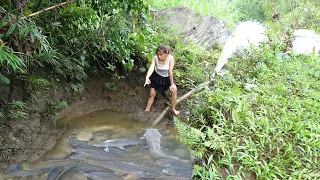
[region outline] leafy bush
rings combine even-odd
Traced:
[[[174,55],[176,58],[176,69],[174,72],[177,83],[186,87],[193,87],[199,84],[209,80],[213,72],[214,66],[218,58],[218,52],[215,50],[207,50],[200,46],[190,42],[185,44],[176,46],[174,50]]]
[[[148,4],[153,8],[157,9],[168,8],[182,5],[192,9],[199,13],[203,15],[211,15],[225,20],[230,25],[231,25],[238,21],[238,20],[240,16],[241,15],[236,6],[233,6],[233,5],[232,1],[226,0],[214,0],[210,1],[206,0],[196,0],[198,1],[190,0],[173,0],[169,1],[163,0],[147,0]]]
[[[58,14],[51,12],[43,16],[38,19],[39,24],[45,27],[45,30],[51,34],[50,38],[54,47],[62,50],[67,59],[76,59],[72,64],[81,65],[84,70],[93,70],[95,65],[99,69],[115,72],[115,67],[123,66],[126,69],[131,69],[134,64],[134,58],[137,53],[136,45],[143,46],[143,31],[145,15],[147,7],[141,0],[137,0],[120,3],[114,0],[112,1],[81,1],[76,4],[72,4],[62,9],[58,9]],[[56,17],[52,23],[46,23],[47,16],[52,17],[54,14]]]
[[[11,48],[7,47],[3,44],[1,45],[0,43],[0,81],[7,85],[10,84],[10,81],[8,77],[10,74],[19,73],[24,73],[25,71],[25,64],[23,60],[14,54],[14,52]]]
[[[118,90],[116,88],[116,86],[115,82],[106,82],[108,83],[104,83],[104,88],[107,90],[114,91]]]
[[[318,91],[320,79],[316,69],[320,68],[319,58],[311,56],[293,56],[289,59],[276,59],[273,45],[266,45],[259,51],[254,51],[241,59],[235,58],[230,61],[227,67],[230,73],[223,77],[216,77],[213,90],[206,90],[196,95],[189,103],[192,115],[185,121],[191,124],[184,128],[179,128],[181,122],[175,121],[178,132],[191,135],[181,137],[192,149],[193,154],[198,155],[206,163],[213,154],[212,165],[201,164],[201,168],[196,168],[195,178],[204,179],[209,179],[210,172],[218,172],[217,176],[221,178],[246,178],[250,175],[260,179],[287,179],[299,177],[306,178],[316,177],[315,171],[320,168],[320,164],[318,160],[320,144],[317,140],[320,130],[318,122],[319,116],[318,112],[320,95]],[[255,84],[259,87],[255,89],[244,89],[245,82]],[[221,172],[226,170],[227,174]]]
[[[319,2],[311,1],[298,1],[296,6],[294,9],[284,16],[284,19],[290,19],[292,23],[288,23],[293,25],[295,29],[310,29],[315,30],[318,34],[320,31],[320,29],[318,25],[320,22],[320,13],[319,8],[317,8],[320,4]]]
[[[53,112],[55,111],[64,109],[68,107],[69,106],[67,102],[65,101],[52,101],[54,100],[47,102],[49,103],[50,111],[54,111]]]
[[[13,7],[6,2],[0,3],[4,8],[0,7],[2,20],[0,26],[1,31],[5,31],[1,35],[1,54],[5,59],[14,62],[21,61],[26,67],[28,72],[34,72],[35,69],[41,68],[45,68],[54,76],[58,75],[63,77],[70,81],[74,81],[81,84],[86,77],[86,71],[105,70],[114,73],[116,69],[122,66],[126,69],[131,69],[135,62],[140,60],[140,54],[143,58],[147,54],[145,46],[152,41],[145,41],[144,34],[149,33],[150,28],[145,28],[145,22],[147,11],[147,7],[142,0],[134,0],[126,2],[121,2],[116,0],[110,1],[88,1],[84,0],[69,4],[66,6],[42,13],[31,20],[17,15],[8,10]],[[23,13],[27,15],[39,9],[50,6],[50,3],[60,3],[60,1],[31,1],[28,5],[23,7]],[[23,46],[17,46],[18,43],[3,45],[11,39],[13,39]],[[2,81],[9,82],[7,79],[8,74],[1,73]],[[46,36],[43,35],[40,27],[42,27]],[[15,53],[20,56],[14,56]]]
[[[233,7],[238,11],[240,15],[238,20],[243,21],[252,19],[255,20],[262,22],[266,20],[267,19],[268,13],[265,8],[267,1],[255,0],[244,0],[246,1],[240,0],[235,0],[237,1],[233,1]]]
[[[26,107],[24,102],[20,101],[12,101],[14,102],[10,103],[10,108],[8,113],[8,117],[13,120],[21,120],[25,119],[27,114],[26,113]]]
[[[110,74],[117,73],[119,69],[131,70],[134,64],[139,64],[139,61],[143,61],[149,53],[148,46],[152,46],[152,41],[144,35],[153,33],[151,28],[146,27],[145,22],[148,8],[145,3],[141,0],[120,1],[116,0],[109,1],[99,0],[95,1],[87,0],[82,0],[48,11],[43,12],[38,15],[31,18],[25,16],[52,5],[62,3],[58,0],[50,1],[28,1],[27,4],[22,4],[22,12],[14,10],[10,0],[0,1],[0,83],[7,85],[12,89],[14,85],[11,82],[24,85],[22,91],[26,91],[35,98],[41,89],[49,88],[48,86],[61,79],[67,82],[69,91],[75,93],[80,93],[85,92],[84,81],[87,77],[87,72],[108,71]],[[11,116],[15,115],[12,110]],[[23,92],[24,99],[26,94]]]
[[[82,83],[78,83],[74,84],[76,83],[73,83],[69,84],[68,88],[71,95],[73,93],[80,94],[84,92],[85,92],[85,88],[83,84]]]

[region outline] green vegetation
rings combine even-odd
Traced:
[[[4,0],[0,4],[0,82],[9,93],[8,98],[4,98],[0,99],[1,110],[3,119],[11,119],[16,117],[9,114],[10,110],[10,103],[14,102],[15,98],[26,100],[32,98],[37,100],[43,91],[52,88],[60,88],[58,83],[67,83],[63,86],[71,93],[81,93],[85,91],[84,83],[88,73],[96,74],[103,72],[119,77],[118,72],[131,70],[134,64],[144,64],[145,57],[152,54],[150,49],[154,49],[154,45],[150,38],[152,38],[154,31],[146,26],[147,14],[147,5],[141,0],[132,0],[125,2],[121,2],[116,0],[108,1],[91,1],[83,0],[72,3],[43,12],[35,16],[28,18],[26,16],[48,7],[58,5],[62,1],[40,1],[36,0],[27,2]],[[21,93],[23,97],[12,97],[17,84],[22,84]],[[14,7],[20,7],[20,10],[14,9]],[[14,4],[18,2],[21,4]]]
[[[197,11],[202,14],[209,14],[225,20],[232,26],[242,20],[251,19],[265,23],[270,43],[262,45],[259,50],[254,50],[243,55],[233,57],[225,68],[229,71],[224,77],[216,77],[209,87],[188,100],[190,114],[188,118],[174,120],[180,140],[188,146],[195,158],[194,179],[320,179],[319,139],[320,135],[319,114],[320,100],[320,62],[319,57],[290,55],[288,59],[276,59],[276,53],[290,49],[290,41],[294,28],[312,29],[319,33],[320,16],[319,1],[285,0],[261,0],[232,1],[204,0],[167,1],[157,0],[130,0],[126,1],[114,0],[98,0],[94,1],[80,0],[30,18],[24,17],[43,8],[61,3],[61,1],[31,0],[20,12],[12,10],[15,5],[8,0],[0,1],[0,86],[9,93],[6,98],[0,98],[0,123],[4,124],[11,120],[21,120],[25,118],[28,111],[27,99],[37,99],[43,90],[65,87],[69,93],[81,93],[85,91],[84,81],[90,73],[94,75],[102,72],[115,76],[114,81],[121,80],[119,72],[132,70],[134,66],[145,68],[145,64],[150,60],[157,45],[163,42],[171,47],[176,60],[175,78],[179,86],[188,89],[210,79],[220,52],[218,49],[207,50],[191,42],[181,42],[179,35],[175,34],[175,30],[165,26],[164,22],[152,21],[148,14],[149,7],[157,9],[179,5],[184,5]],[[47,102],[49,111],[41,114],[49,114],[68,107],[66,100],[51,100]],[[115,91],[115,81],[104,83],[106,89]],[[15,99],[13,95],[18,85],[22,97]],[[272,23],[273,13],[280,13],[281,19]],[[11,152],[1,151],[0,159],[6,159]],[[258,85],[256,88],[246,88],[246,83]]]
[[[64,109],[68,107],[68,103],[65,101],[49,101],[48,104],[49,102],[50,109],[54,112],[58,110]]]
[[[104,88],[111,91],[116,91],[117,89],[116,88],[116,84],[113,82],[109,82],[104,84]]]
[[[24,119],[27,113],[25,112],[26,106],[24,102],[20,101],[12,101],[14,102],[10,103],[10,109],[8,113],[8,117],[12,119],[19,120],[20,120]]]
[[[239,17],[239,15],[237,11],[231,6],[231,2],[225,0],[175,0],[165,1],[167,0],[146,0],[152,8],[156,9],[169,8],[174,6],[178,6],[182,5],[192,9],[203,15],[205,14],[210,15],[221,18],[225,20],[230,23],[234,23]]]
[[[318,140],[320,135],[319,116],[317,110],[320,106],[319,100],[320,96],[319,91],[319,58],[300,56],[285,60],[276,59],[273,52],[268,46],[261,52],[256,52],[245,58],[235,58],[227,65],[230,73],[223,77],[217,77],[213,83],[214,89],[204,91],[196,95],[189,103],[192,115],[186,121],[187,125],[176,119],[175,123],[182,141],[189,145],[194,155],[204,160],[204,164],[195,165],[196,176],[200,179],[211,179],[211,171],[215,173],[215,178],[222,178],[222,175],[229,178],[246,179],[249,175],[259,179],[295,179],[299,177],[303,179],[318,177],[315,173],[320,169],[319,154],[320,145]],[[244,83],[255,83],[259,88],[248,90],[244,89]],[[189,135],[185,139],[185,134]]]
[[[206,14],[221,18],[227,22],[231,27],[239,21],[249,20],[253,20],[261,22],[265,22],[272,21],[272,17],[275,13],[279,13],[281,17],[285,17],[286,20],[290,20],[289,24],[295,24],[297,28],[311,28],[318,31],[319,27],[316,25],[319,24],[319,14],[318,9],[320,2],[315,0],[306,1],[300,0],[173,0],[169,1],[163,0],[146,0],[152,8],[159,9],[163,8],[167,8],[179,5],[183,5],[192,9],[203,15]]]
[[[187,101],[192,115],[184,119],[174,118],[175,126],[178,132],[178,138],[190,148],[192,154],[195,158],[194,171],[194,179],[314,179],[320,178],[319,140],[320,136],[319,115],[317,111],[320,106],[320,84],[319,77],[320,62],[318,57],[289,54],[289,58],[283,59],[276,59],[276,53],[290,49],[293,28],[301,28],[312,29],[319,33],[318,22],[320,13],[316,10],[318,2],[290,1],[290,7],[286,1],[276,2],[247,0],[249,1],[228,1],[231,9],[233,4],[237,6],[237,19],[230,19],[234,22],[251,18],[265,23],[268,30],[267,34],[270,40],[269,44],[263,44],[259,50],[254,50],[243,55],[233,57],[225,67],[228,73],[223,77],[216,76],[210,87],[194,96]],[[175,72],[179,84],[191,88],[200,83],[208,80],[218,57],[216,51],[208,52],[192,44],[179,45],[174,45],[175,56],[178,60]],[[159,8],[182,4],[186,5],[202,14],[208,14],[201,9],[203,1],[199,2],[193,7],[192,1],[170,1],[170,4],[163,1],[152,1],[152,7]],[[281,13],[281,19],[275,22],[271,21],[272,13]],[[254,88],[247,88],[246,84],[258,85]],[[221,17],[227,20],[231,17]],[[214,1],[207,1],[208,4]]]

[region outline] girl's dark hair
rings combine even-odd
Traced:
[[[156,52],[156,53],[160,51],[162,51],[167,54],[169,54],[169,48],[166,46],[162,44],[161,44],[157,47]]]

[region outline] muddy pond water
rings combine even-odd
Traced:
[[[78,118],[68,121],[68,128],[59,139],[54,148],[47,153],[43,158],[32,164],[28,164],[13,166],[7,173],[2,175],[4,179],[56,179],[72,179],[76,180],[87,179],[187,179],[191,179],[192,173],[192,167],[189,154],[188,149],[174,138],[174,132],[173,128],[161,129],[154,127],[149,127],[147,123],[132,120],[129,113],[106,110],[96,111]]]

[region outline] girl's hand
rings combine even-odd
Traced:
[[[177,89],[176,85],[174,84],[169,87],[170,91],[175,92]]]
[[[150,79],[146,79],[144,86],[144,88],[147,84],[151,84]]]

